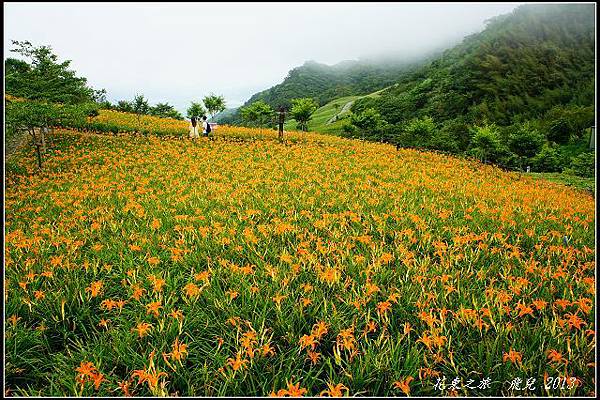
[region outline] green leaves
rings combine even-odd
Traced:
[[[36,128],[58,126],[74,126],[83,125],[87,116],[97,115],[97,106],[93,103],[87,103],[76,105],[67,105],[41,102],[37,101],[23,101],[19,102],[8,102],[6,109],[6,113],[7,125],[16,130],[32,130]]]
[[[167,103],[157,103],[154,107],[150,107],[149,114],[155,116],[164,118],[183,119],[183,117],[174,107]]]
[[[489,125],[477,126],[473,128],[472,132],[473,136],[471,142],[472,150],[471,148],[472,153],[478,157],[482,161],[494,161],[496,155],[502,147],[502,144],[497,127],[493,124]]]
[[[19,60],[12,58],[7,58],[5,62],[6,72],[6,92],[16,96],[35,100],[71,104],[83,103],[97,100],[103,97],[104,91],[97,91],[88,86],[86,78],[76,76],[75,71],[69,69],[70,61],[58,62],[58,57],[52,53],[52,49],[48,46],[35,47],[29,41],[11,41],[15,47],[10,51],[21,55],[27,60]]]
[[[148,114],[150,107],[147,100],[146,100],[144,96],[140,94],[135,96],[132,105],[133,112],[139,115],[146,114]]]
[[[192,102],[190,106],[187,110],[187,117],[191,119],[193,117],[198,118],[204,115],[206,111],[202,104],[198,102]]]
[[[386,136],[396,139],[404,145],[456,152],[465,152],[470,147],[472,153],[485,160],[499,162],[511,168],[524,168],[538,152],[545,152],[536,159],[539,166],[547,166],[551,171],[560,170],[569,164],[555,165],[552,148],[543,145],[549,140],[564,146],[579,145],[583,140],[585,129],[593,125],[594,83],[594,9],[589,5],[532,5],[519,6],[513,13],[491,19],[483,32],[470,36],[435,60],[399,77],[396,85],[381,92],[377,97],[363,98],[356,101],[351,108],[356,114],[369,108],[375,108],[390,125]],[[499,130],[497,138],[485,127],[472,144],[464,126],[480,125],[495,124]],[[436,126],[419,122],[429,116],[435,117]],[[524,125],[529,120],[537,126]]]
[[[351,136],[377,140],[381,138],[381,134],[387,123],[375,108],[368,108],[359,113],[350,112],[349,119],[350,123],[355,129],[348,127],[343,128]]]
[[[318,109],[318,105],[314,99],[310,98],[301,98],[297,99],[292,99],[292,107],[290,112],[292,116],[298,123],[300,127],[303,131],[308,131],[308,122],[311,118],[313,113]]]
[[[268,104],[263,101],[257,101],[248,106],[241,108],[240,112],[243,120],[248,123],[252,126],[258,127],[262,127],[269,123],[273,117],[274,113],[273,109]]]
[[[225,100],[223,96],[218,96],[212,93],[211,94],[203,98],[203,102],[206,108],[211,115],[211,119],[213,119],[215,115],[222,111],[226,109]]]

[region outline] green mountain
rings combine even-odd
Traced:
[[[303,65],[290,70],[283,82],[270,88],[255,94],[241,107],[246,106],[260,100],[265,102],[276,110],[281,106],[289,108],[293,98],[312,97],[322,106],[333,100],[341,97],[366,95],[394,84],[401,75],[421,65],[441,53],[440,48],[421,55],[402,58],[396,57],[391,57],[385,60],[368,59],[343,61],[332,66],[311,61],[307,61]],[[224,116],[223,123],[241,123],[239,113]]]
[[[366,94],[393,84],[404,71],[411,65],[407,62],[398,62],[394,64],[384,64],[380,65],[363,61],[346,61],[330,66],[312,61],[308,61],[302,66],[292,69],[282,83],[264,91],[255,94],[247,101],[245,106],[261,99],[274,108],[281,106],[289,107],[293,98],[313,97],[321,106],[336,98],[353,95]]]
[[[518,7],[511,13],[489,19],[485,31],[465,38],[462,43],[442,54],[442,56],[410,74],[406,74],[397,81],[397,85],[385,91],[378,98],[367,98],[356,103],[353,107],[355,111],[371,107],[376,108],[388,123],[395,123],[430,115],[437,123],[459,118],[466,123],[494,122],[500,125],[509,125],[515,122],[541,117],[553,107],[559,105],[594,106],[595,22],[595,4],[532,4]]]
[[[228,120],[237,113],[239,107],[235,107],[237,108],[228,108],[217,114],[214,119],[213,122],[220,123],[227,123]]]
[[[352,105],[350,123],[343,126],[347,136],[388,141],[403,146],[426,148],[470,155],[485,161],[523,170],[576,173],[582,176],[594,176],[594,154],[590,144],[591,126],[595,125],[595,4],[529,4],[517,7],[513,12],[489,19],[484,31],[468,36],[461,43],[427,64],[400,77],[395,85],[381,92],[379,96],[361,98]]]

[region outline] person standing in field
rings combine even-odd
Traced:
[[[202,118],[202,127],[203,131],[202,132],[204,136],[208,137],[211,130],[210,124],[207,121],[207,117],[204,115]]]
[[[198,138],[199,138],[198,129],[198,122],[196,117],[194,116],[191,117],[190,128],[190,137],[192,140]]]

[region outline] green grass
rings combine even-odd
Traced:
[[[358,95],[354,96],[348,96],[335,99],[321,107],[314,113],[312,118],[308,125],[310,131],[329,134],[337,134],[341,133],[344,120],[349,114],[349,109],[341,113],[342,110],[347,103],[352,102],[364,97],[377,97],[381,91],[386,89],[384,89],[362,96]],[[284,128],[287,130],[296,130],[296,121],[291,119],[286,122]],[[338,115],[338,120],[331,123],[327,123],[336,115]]]
[[[581,177],[564,173],[531,173],[531,176],[537,179],[543,179],[552,182],[561,184],[579,189],[588,191],[593,194],[595,191],[595,178],[589,178]]]

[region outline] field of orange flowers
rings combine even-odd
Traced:
[[[137,115],[129,113],[112,110],[104,110],[99,110],[99,115],[90,118],[79,128],[84,128],[95,132],[110,133],[122,133],[139,132],[145,134],[150,134],[158,136],[172,136],[177,137],[187,133],[189,123],[184,120],[180,120],[168,118],[163,118],[147,115],[140,115],[139,120]]]
[[[37,173],[32,149],[24,149],[6,175],[5,297],[6,391],[12,395],[94,396],[191,395],[285,396],[592,395],[595,387],[595,283],[594,200],[591,194],[448,156],[314,134],[290,133],[285,144],[277,141],[275,132],[221,126],[212,140],[189,141],[153,136],[124,137],[56,130],[43,171]]]

